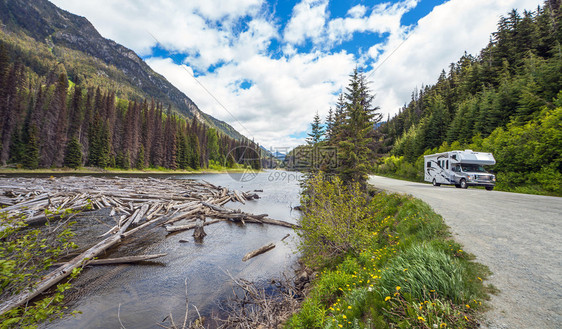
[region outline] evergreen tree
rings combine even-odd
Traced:
[[[82,154],[81,145],[78,138],[74,137],[68,142],[66,150],[64,160],[64,166],[71,168],[76,169],[82,164]]]
[[[145,167],[145,155],[144,146],[142,145],[140,145],[137,161],[135,168],[141,170],[143,170]]]
[[[333,135],[334,119],[334,114],[332,108],[330,108],[329,111],[328,115],[326,119],[326,125],[325,136],[326,140],[330,140],[331,139]]]
[[[338,173],[343,182],[358,182],[365,185],[371,163],[373,162],[373,153],[369,144],[374,143],[371,137],[374,129],[374,124],[380,120],[380,115],[375,111],[379,108],[373,107],[372,102],[374,97],[368,88],[365,75],[356,68],[352,75],[345,95],[346,103],[346,114],[347,118],[341,132],[342,138],[339,144],[338,160],[340,160],[340,164],[338,168]]]
[[[189,163],[189,167],[190,167],[195,170],[199,169],[201,167],[200,165],[201,161],[200,150],[200,145],[198,136],[196,134],[192,134],[190,137],[190,143],[189,141],[190,150],[188,154],[190,155]]]
[[[34,124],[31,124],[28,131],[27,135],[27,141],[25,145],[25,151],[22,157],[22,165],[27,169],[37,169],[39,165],[39,147],[38,134],[38,130]]]
[[[315,145],[319,143],[322,140],[324,133],[320,118],[318,114],[318,112],[316,112],[313,121],[311,125],[311,133],[308,134],[309,137],[306,140],[309,145]]]
[[[207,141],[207,148],[208,160],[215,161],[213,162],[217,162],[220,160],[219,151],[218,137],[217,132],[214,128],[209,128],[206,133]]]

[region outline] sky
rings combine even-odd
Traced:
[[[391,1],[367,0],[91,0],[50,0],[56,5],[70,12],[87,18],[104,37],[111,39],[133,50],[157,72],[161,74],[196,103],[201,110],[230,124],[242,134],[271,150],[291,148],[304,143],[315,113],[324,119],[349,81],[349,76],[356,67],[364,70],[376,104],[385,118],[395,115],[404,104],[408,103],[415,88],[435,83],[441,71],[460,58],[465,52],[475,55],[488,43],[500,17],[514,8],[533,11],[543,0],[395,0]]]

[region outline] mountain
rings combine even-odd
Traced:
[[[24,39],[30,50],[46,48],[55,60],[65,65],[70,80],[74,82],[88,80],[103,80],[101,84],[115,90],[117,96],[129,99],[153,98],[158,101],[171,106],[173,110],[189,118],[197,117],[200,121],[235,139],[245,139],[242,135],[229,125],[201,111],[193,101],[170,83],[162,76],[155,72],[133,51],[113,41],[102,37],[90,22],[86,19],[63,10],[46,0],[0,0],[0,31],[12,38]]]

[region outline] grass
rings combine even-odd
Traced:
[[[347,188],[336,180],[331,183],[314,179],[308,186],[309,195],[304,198],[307,206],[301,220],[302,229],[298,231],[302,241],[300,247],[306,263],[319,272],[300,311],[287,322],[286,328],[477,328],[479,312],[493,287],[487,287],[482,283],[490,273],[487,268],[472,261],[473,256],[465,252],[459,244],[454,242],[441,216],[433,212],[429,206],[420,200],[403,195],[380,193],[367,200],[361,209],[348,209],[347,217],[356,219],[355,230],[338,222],[333,227],[320,229],[314,225],[322,225],[316,218],[329,218],[332,205],[338,204],[335,191],[339,191],[344,197],[358,192],[352,188]],[[330,230],[338,232],[351,242],[336,255],[312,254],[306,252],[310,245],[314,245],[313,250],[322,250],[338,242],[316,233]],[[330,226],[332,222],[324,220],[325,225]]]

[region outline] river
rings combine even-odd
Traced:
[[[244,227],[227,221],[205,227],[207,235],[201,244],[193,242],[192,230],[168,235],[162,227],[155,227],[141,237],[135,237],[113,250],[106,257],[115,257],[123,255],[167,253],[165,257],[140,265],[113,265],[88,267],[72,282],[73,288],[67,295],[68,312],[77,311],[82,313],[74,316],[66,316],[41,327],[46,328],[156,328],[158,324],[169,325],[168,320],[161,322],[171,313],[176,323],[182,323],[185,311],[186,291],[185,284],[187,280],[187,296],[190,306],[189,312],[191,321],[196,317],[195,305],[208,322],[207,326],[214,327],[213,314],[221,313],[222,302],[233,293],[230,276],[254,281],[266,285],[271,279],[283,277],[283,273],[292,274],[297,258],[295,232],[284,227],[249,224]],[[299,213],[290,208],[299,204],[299,174],[294,172],[276,171],[266,171],[253,176],[242,174],[215,174],[169,175],[170,179],[201,179],[218,185],[245,191],[262,190],[261,199],[248,202],[244,205],[230,202],[224,206],[257,214],[266,213],[272,218],[296,223]],[[94,235],[103,232],[103,212],[95,216],[85,216],[79,218],[75,228],[84,243]],[[242,262],[242,256],[270,242],[276,242],[276,247],[267,253],[256,257],[246,262]],[[282,238],[290,233],[290,237],[281,242]],[[159,174],[158,178],[168,177]]]

